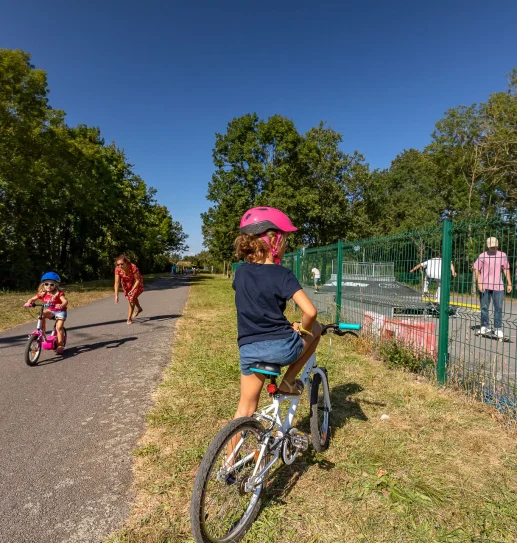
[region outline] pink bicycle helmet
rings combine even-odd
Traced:
[[[278,230],[284,232],[293,232],[298,230],[292,223],[288,216],[278,209],[271,207],[257,207],[248,210],[243,216],[240,223],[240,232],[244,234],[249,234],[258,235],[263,233],[270,229]]]

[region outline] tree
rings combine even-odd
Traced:
[[[154,189],[147,187],[143,179],[135,175],[123,151],[114,143],[106,145],[99,128],[85,126],[69,127],[64,121],[64,113],[49,106],[46,73],[30,65],[30,56],[22,51],[0,50],[0,220],[4,227],[0,229],[0,272],[4,286],[27,286],[36,282],[43,270],[57,269],[66,281],[105,277],[112,272],[112,259],[124,250],[138,259],[143,273],[163,269],[171,251],[186,249],[186,236],[180,224],[172,219],[168,210],[156,202]]]

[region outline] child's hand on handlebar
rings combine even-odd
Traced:
[[[23,307],[26,308],[34,307],[34,302],[29,302],[25,303]]]

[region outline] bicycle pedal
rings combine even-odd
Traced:
[[[306,434],[297,430],[293,431],[295,432],[290,433],[290,437],[292,446],[299,449],[307,450],[309,445],[309,436]]]

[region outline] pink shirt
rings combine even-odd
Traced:
[[[475,262],[472,269],[480,271],[480,281],[485,289],[499,291],[504,290],[504,287],[502,279],[502,271],[510,268],[507,256],[504,252],[498,251],[494,254],[490,254],[487,252],[482,253]]]
[[[48,304],[48,309],[52,311],[56,311],[55,305],[61,304],[61,297],[65,294],[61,291],[56,292],[58,293],[53,294],[48,292],[44,294],[38,293],[37,298],[41,300],[44,304]]]

